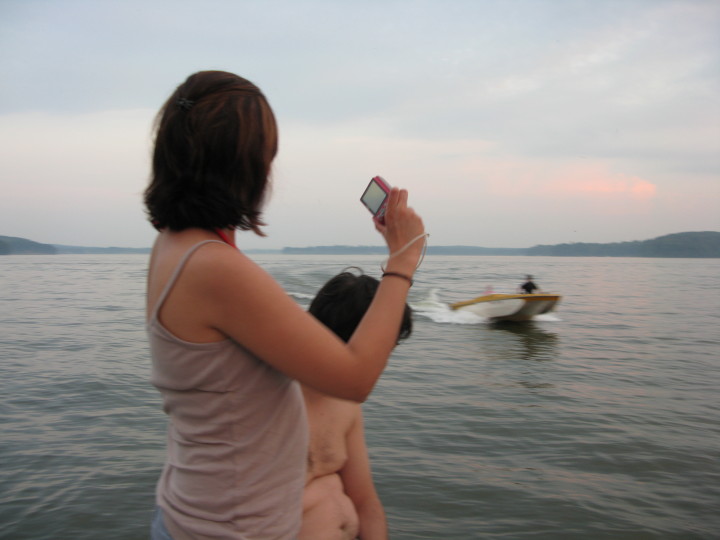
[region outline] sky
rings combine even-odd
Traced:
[[[648,239],[674,232],[720,230],[720,3],[716,0],[111,0],[0,0],[0,235],[25,237],[43,243],[89,246],[149,247],[156,234],[145,218],[141,195],[148,181],[153,117],[168,95],[191,73],[211,68],[234,72],[256,83],[268,97],[280,127],[280,150],[274,165],[272,195],[265,209],[266,239],[242,232],[237,243],[244,249],[337,245],[379,245],[383,243],[358,197],[375,174],[410,191],[410,204],[423,218],[431,245],[516,247],[573,242],[616,242]]]

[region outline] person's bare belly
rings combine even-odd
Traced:
[[[357,538],[359,530],[359,518],[352,502],[344,493],[342,481],[338,474],[328,474],[311,480],[305,487],[303,498],[303,512],[302,525],[298,540],[351,540]]]

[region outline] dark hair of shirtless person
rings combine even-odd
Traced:
[[[303,514],[301,531],[298,540],[387,540],[388,534],[385,512],[374,486],[365,438],[361,405],[356,402],[334,398],[302,385],[310,429],[307,481],[303,497]],[[322,287],[310,305],[309,312],[332,330],[344,341],[352,343],[352,335],[372,301],[379,283],[375,278],[344,271],[331,279]],[[411,309],[406,305],[401,326],[398,330],[398,339],[408,338],[412,330]]]

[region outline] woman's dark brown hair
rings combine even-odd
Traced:
[[[273,112],[260,89],[250,82],[234,74],[221,71],[203,71],[192,75],[176,89],[160,110],[155,121],[155,139],[151,181],[143,196],[149,218],[156,227],[178,231],[194,227],[211,230],[217,228],[236,228],[252,231],[263,237],[261,213],[268,185],[272,161],[277,151],[277,130]]]

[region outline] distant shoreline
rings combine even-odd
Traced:
[[[644,241],[609,243],[570,243],[551,245],[539,245],[527,248],[490,248],[475,246],[428,246],[427,255],[535,256],[586,257],[644,257],[667,258],[720,258],[720,232],[712,231],[672,233],[671,234]],[[0,236],[0,255],[35,254],[148,254],[152,248],[91,247],[43,244],[19,237]],[[278,250],[260,249],[249,249],[244,251],[251,254],[319,255],[385,255],[388,249],[383,246],[357,246],[335,245],[333,246],[287,247]]]

